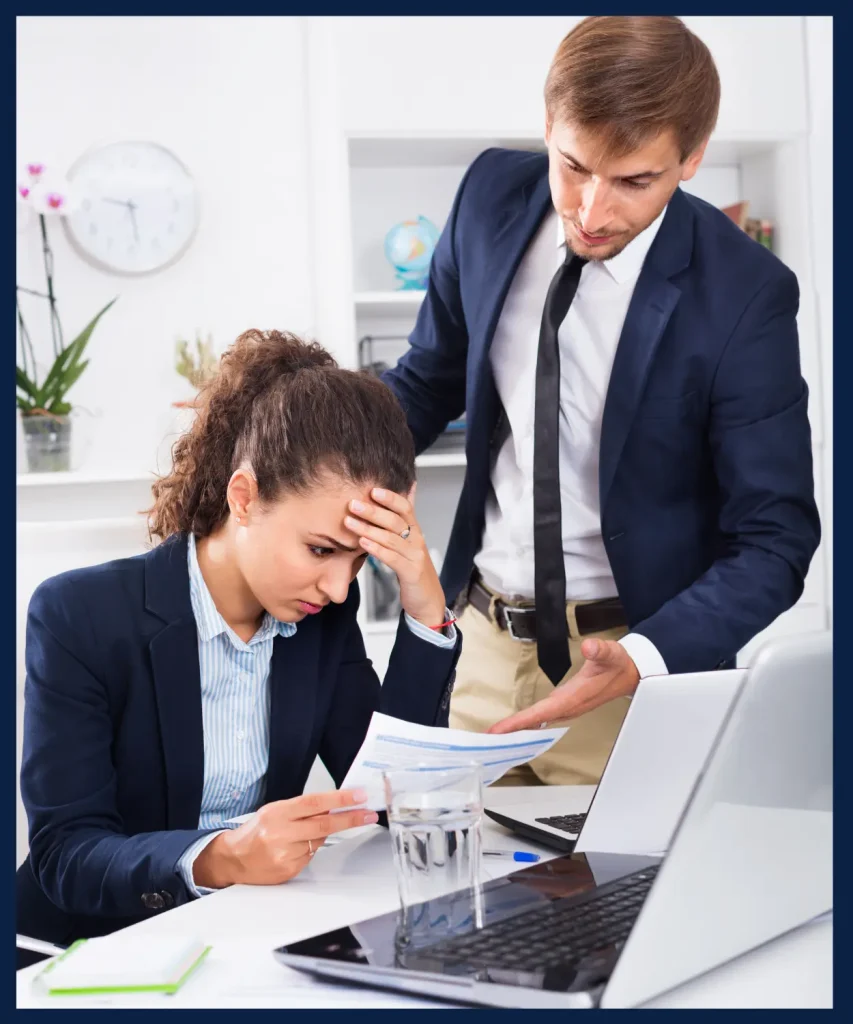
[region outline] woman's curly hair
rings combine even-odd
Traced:
[[[402,409],[389,387],[367,372],[342,369],[325,349],[288,332],[251,330],[244,332],[222,357],[219,372],[200,392],[194,424],[173,446],[173,470],[153,485],[154,504],[148,513],[151,536],[165,538],[177,532],[191,532],[200,538],[212,533],[228,518],[227,485],[234,470],[248,465],[256,477],[261,502],[274,500],[286,492],[305,492],[328,470],[354,483],[373,483],[398,492],[408,492],[415,478],[413,441]]]

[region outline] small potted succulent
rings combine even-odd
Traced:
[[[198,399],[198,391],[218,372],[218,358],[215,354],[211,335],[204,340],[197,330],[193,344],[185,338],[179,338],[175,344],[175,371],[182,377],[196,390],[196,394],[189,398],[171,402],[173,410],[178,410],[169,414],[168,425],[164,427],[163,435],[157,456],[158,473],[165,474],[171,471],[172,461],[172,450],[177,439],[190,429],[195,418]]]
[[[198,391],[216,374],[218,366],[218,357],[215,355],[212,338],[210,334],[203,341],[198,331],[194,343],[195,352],[191,352],[189,340],[179,338],[176,344],[176,357],[175,368],[178,374],[185,378]],[[196,399],[173,402],[176,408],[194,408]]]
[[[16,285],[16,300],[20,353],[20,361],[16,367],[16,403],[21,416],[28,467],[31,472],[68,471],[71,467],[71,404],[67,395],[89,364],[84,355],[91,335],[99,320],[115,301],[109,302],[71,342],[65,342],[58,312],[54,288],[53,255],[48,239],[47,219],[72,213],[76,200],[66,181],[46,178],[44,164],[32,163],[27,165],[17,184],[17,198],[25,218],[36,212],[39,223],[46,284],[44,292]],[[22,293],[48,302],[53,356],[52,364],[40,373],[31,337],[25,321],[20,299]]]

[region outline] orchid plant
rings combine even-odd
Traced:
[[[38,216],[47,291],[39,291],[16,285],[16,302],[21,358],[21,362],[16,368],[16,402],[23,416],[49,416],[55,418],[67,416],[72,410],[66,396],[89,364],[83,356],[91,335],[99,320],[116,300],[112,300],[99,312],[73,341],[65,343],[54,290],[53,253],[48,239],[47,218],[69,215],[76,208],[78,199],[69,183],[63,179],[49,176],[43,163],[29,163],[17,181],[17,201]],[[35,296],[48,301],[54,361],[41,380],[39,374],[31,338],[24,319],[20,301],[20,293]]]

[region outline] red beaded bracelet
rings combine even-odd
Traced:
[[[437,626],[427,627],[433,630],[441,630],[449,626],[454,624],[457,620],[456,618],[452,618],[447,621]]]

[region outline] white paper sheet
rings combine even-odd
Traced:
[[[568,731],[567,727],[522,731],[501,735],[494,735],[419,725],[374,712],[364,741],[342,785],[341,789],[364,788],[369,796],[364,806],[377,811],[386,809],[381,774],[386,769],[420,768],[430,770],[453,767],[462,763],[475,762],[482,767],[484,785],[494,782],[514,766],[526,763],[546,752]]]

